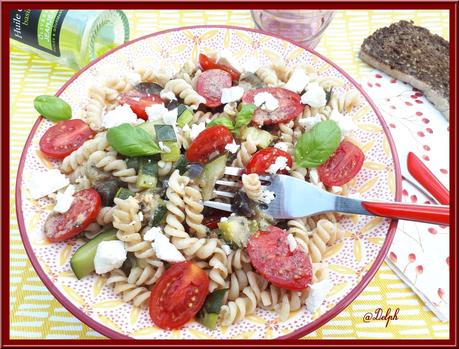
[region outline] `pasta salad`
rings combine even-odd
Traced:
[[[110,79],[90,88],[83,119],[72,119],[71,107],[57,96],[40,96],[35,99],[35,108],[44,116],[57,124],[47,130],[40,140],[40,150],[45,156],[59,161],[59,170],[55,169],[29,183],[31,195],[35,200],[47,196],[56,202],[45,224],[45,234],[52,243],[78,237],[86,241],[71,258],[70,265],[78,280],[92,273],[103,275],[121,299],[138,307],[148,307],[152,322],[163,329],[179,328],[194,318],[208,328],[231,325],[260,308],[276,311],[281,321],[303,307],[312,313],[321,305],[331,287],[323,257],[329,248],[345,236],[337,215],[332,213],[292,220],[274,220],[259,208],[273,201],[273,193],[263,189],[261,174],[288,174],[340,195],[347,195],[349,183],[359,171],[364,159],[363,152],[347,138],[355,127],[347,113],[359,104],[358,93],[337,93],[342,83],[335,78],[321,77],[310,64],[291,67],[281,65],[240,67],[230,54],[216,53],[211,55],[200,54],[198,63],[186,62],[177,73],[170,75],[153,68],[141,67],[128,76]],[[225,175],[226,165],[245,169],[239,186],[232,186],[230,195],[222,195],[221,180],[235,181],[234,177]],[[206,199],[232,204],[233,214],[203,206]]]

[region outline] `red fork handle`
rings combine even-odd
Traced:
[[[374,215],[378,216],[408,220],[445,225],[449,225],[450,207],[442,205],[416,205],[400,203],[370,202],[363,201],[361,206]]]
[[[446,188],[435,176],[419,158],[413,153],[409,151],[407,158],[407,164],[408,170],[413,177],[425,188],[432,194],[432,196],[436,198],[440,204],[445,205],[449,205],[450,197],[450,193]]]

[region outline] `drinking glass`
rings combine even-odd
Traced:
[[[251,10],[252,16],[257,28],[270,33],[276,34],[285,38],[295,41],[304,46],[315,48],[319,42],[325,30],[330,23],[336,11],[326,10]]]

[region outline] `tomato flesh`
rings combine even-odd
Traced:
[[[298,247],[292,252],[290,250],[287,237],[288,233],[281,229],[273,226],[269,226],[266,231],[258,231],[249,238],[248,245],[248,253],[252,264],[257,271],[260,274],[274,285],[278,287],[293,290],[302,290],[307,288],[312,279],[312,266],[310,258],[308,254]]]
[[[199,95],[205,98],[206,100],[205,106],[212,108],[217,107],[221,105],[221,101],[222,89],[231,87],[232,83],[231,76],[228,72],[220,69],[211,69],[205,71],[199,75],[196,85],[196,89]]]
[[[203,305],[208,292],[209,284],[209,279],[207,275],[201,268],[190,262],[180,262],[173,265],[163,273],[152,290],[149,302],[149,310],[152,321],[161,328],[166,329],[172,329],[181,327],[194,317]]]
[[[245,103],[253,104],[255,95],[262,92],[270,93],[273,97],[277,99],[279,106],[274,111],[269,111],[258,108],[254,111],[253,123],[259,126],[276,124],[281,123],[285,123],[293,119],[303,112],[304,106],[301,102],[298,94],[283,88],[271,88],[259,88],[248,91],[243,95],[242,100]]]
[[[274,147],[268,147],[259,151],[254,154],[249,162],[246,167],[246,174],[256,173],[260,175],[265,174],[270,166],[275,163],[278,157],[283,157],[287,158],[287,166],[291,169],[293,161],[290,154],[284,151]],[[282,174],[288,173],[287,169],[283,169],[276,172]]]
[[[164,102],[159,95],[155,94],[146,94],[136,90],[131,90],[120,95],[120,105],[128,104],[131,108],[134,113],[141,119],[148,120],[148,116],[145,110],[148,107],[155,104],[164,104]]]
[[[329,159],[318,168],[318,173],[321,180],[326,186],[340,186],[350,181],[360,170],[364,162],[365,156],[361,149],[359,147],[348,141],[342,141],[337,149]]]
[[[220,125],[216,125],[206,129],[200,133],[197,137],[191,144],[186,153],[187,160],[191,162],[206,163],[212,154],[216,153],[218,155],[222,154],[225,150],[225,146],[233,142],[233,137],[230,131],[224,126]]]
[[[230,66],[222,64],[217,63],[212,59],[204,54],[200,54],[199,57],[199,63],[201,67],[203,70],[218,69],[223,70],[227,72],[231,75],[232,81],[238,81],[240,76],[240,74],[237,70]]]
[[[83,120],[77,119],[72,120],[67,120],[61,121],[47,130],[41,138],[39,144],[40,150],[46,155],[51,158],[62,159],[77,149],[87,140],[94,137],[95,133]]]
[[[66,213],[53,213],[49,215],[45,223],[45,233],[48,239],[53,242],[59,242],[69,239],[83,231],[89,224],[95,220],[99,212],[101,204],[101,198],[98,192],[94,189],[91,188],[82,190],[76,193],[70,208]]]

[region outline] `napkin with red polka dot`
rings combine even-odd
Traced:
[[[439,111],[424,97],[422,92],[405,83],[392,78],[378,71],[373,71],[362,80],[362,86],[374,101],[388,125],[396,147],[400,162],[405,161],[409,151],[414,152],[429,168],[445,186],[449,189],[449,123]],[[449,227],[405,221],[401,220],[398,224],[398,229],[386,260],[388,264],[405,283],[423,300],[427,307],[433,311],[440,320],[447,321],[449,317]],[[403,179],[402,186],[402,201],[410,203],[423,203],[430,204],[429,200],[421,191]]]

